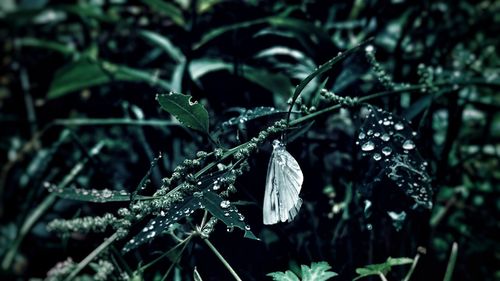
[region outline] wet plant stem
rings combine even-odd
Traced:
[[[410,269],[407,274],[403,280],[404,281],[409,281],[417,265],[420,258],[420,253],[417,253],[414,259]]]
[[[74,279],[83,268],[84,268],[97,256],[109,246],[118,238],[118,232],[115,232],[113,235],[108,238],[101,244],[91,252],[88,256],[83,259],[71,273],[71,274],[67,276],[64,280],[65,281],[69,281]]]
[[[388,281],[384,274],[380,272],[378,273],[380,274],[378,274],[381,280],[384,281]]]
[[[208,239],[203,239],[203,240],[207,245],[214,253],[224,265],[232,275],[236,281],[242,281],[242,279],[241,279],[230,265],[215,247]]]

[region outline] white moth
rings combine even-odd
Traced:
[[[275,224],[279,222],[291,221],[297,214],[302,204],[302,200],[299,195],[303,181],[303,175],[299,165],[290,153],[287,152],[284,144],[278,140],[273,140],[273,151],[271,155],[267,173],[265,192],[263,207],[263,223],[267,225]]]

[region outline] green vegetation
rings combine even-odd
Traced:
[[[498,280],[500,256],[499,224],[500,198],[500,60],[499,51],[500,3],[496,1],[293,1],[147,0],[17,1],[0,2],[1,69],[0,82],[0,280],[392,280]],[[263,199],[267,176],[279,192],[288,190],[275,178],[288,176],[267,170],[273,141],[281,140],[302,170],[304,180],[299,194],[304,202],[291,222],[263,225]]]

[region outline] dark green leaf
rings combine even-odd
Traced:
[[[404,119],[385,111],[380,108],[370,105],[368,109],[369,111],[365,121],[361,127],[358,137],[358,142],[361,151],[372,164],[371,174],[366,177],[365,183],[363,188],[370,189],[380,182],[383,176],[392,182],[406,194],[406,196],[414,202],[412,208],[421,207],[429,209],[433,206],[432,199],[433,190],[431,184],[431,179],[426,170],[426,163],[418,151],[413,140],[414,136],[411,125]]]
[[[140,0],[149,6],[153,11],[157,11],[162,14],[166,15],[168,17],[175,23],[180,26],[183,26],[185,22],[182,12],[178,7],[171,3],[167,1],[157,0]]]
[[[289,271],[283,272],[277,272],[269,273],[266,275],[272,277],[274,281],[300,281],[298,277],[291,271],[287,270]]]
[[[100,190],[96,189],[81,189],[75,188],[55,189],[51,189],[49,186],[49,190],[55,194],[59,197],[66,199],[91,202],[101,203],[112,202],[125,202],[130,201],[131,194],[124,190],[119,191],[115,190],[104,189]],[[143,199],[148,197],[142,196],[137,196],[137,199]]]
[[[208,113],[204,107],[197,102],[191,102],[191,96],[174,93],[170,93],[168,94],[163,94],[157,95],[157,99],[161,106],[164,110],[170,113],[174,116],[184,125],[188,127],[208,134],[209,130],[209,118]]]
[[[235,227],[239,228],[245,231],[244,237],[256,240],[259,240],[250,230],[249,226],[245,223],[243,215],[238,211],[236,207],[232,205],[229,201],[225,200],[215,193],[210,191],[205,191],[200,199],[203,206],[215,217],[225,223],[230,231]]]
[[[61,54],[70,56],[75,55],[77,55],[77,51],[73,45],[65,44],[53,41],[46,40],[34,38],[22,38],[17,40],[16,39],[16,44],[23,47],[30,47],[41,48],[61,53]]]
[[[114,64],[108,62],[102,61],[93,62],[85,59],[81,59],[68,65],[57,71],[54,79],[51,84],[47,97],[50,99],[61,97],[69,93],[84,89],[94,86],[101,85],[115,81],[142,82],[147,82],[153,85],[158,86],[164,89],[170,89],[170,85],[166,82],[160,79],[155,78],[153,74],[148,72]]]
[[[159,212],[158,216],[150,220],[148,223],[135,237],[125,244],[122,251],[127,252],[143,244],[151,241],[158,236],[165,230],[182,218],[191,215],[195,211],[201,207],[199,197],[191,196],[187,196],[181,201],[175,203],[167,210]]]
[[[145,30],[143,30],[138,33],[152,44],[157,46],[167,53],[175,62],[179,63],[185,61],[185,57],[181,50],[174,45],[172,43],[167,37],[163,36],[160,34],[151,31]]]
[[[300,95],[304,89],[313,79],[329,70],[337,63],[356,51],[367,43],[367,41],[342,53],[338,54],[338,55],[319,67],[317,70],[312,73],[301,82],[296,88],[292,96],[292,102],[289,110],[288,117],[289,118],[291,111],[295,102]]]

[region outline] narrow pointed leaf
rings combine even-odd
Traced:
[[[119,190],[101,189],[103,190],[91,189],[67,188],[58,190],[49,188],[49,191],[53,192],[57,196],[61,198],[82,201],[99,203],[114,202],[125,202],[130,201],[131,195],[130,193],[124,190],[117,191]],[[147,198],[146,196],[137,196],[136,199],[142,199]]]
[[[135,69],[126,66],[118,65],[104,61],[92,61],[84,59],[73,62],[58,70],[48,92],[47,97],[50,99],[58,98],[67,94],[92,87],[109,83],[115,81],[138,82],[147,82],[153,86],[157,86],[164,89],[170,89],[170,85],[165,81],[158,79],[151,73],[143,70]]]

